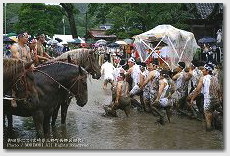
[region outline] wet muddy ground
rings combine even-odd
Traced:
[[[88,83],[88,102],[83,108],[76,105],[73,98],[68,111],[66,127],[60,124],[60,115],[57,121],[56,127],[52,129],[51,137],[46,139],[45,141],[36,139],[36,132],[31,118],[26,118],[14,116],[14,128],[11,132],[4,128],[4,148],[18,148],[22,149],[27,148],[52,148],[75,149],[137,149],[160,150],[166,149],[167,150],[222,150],[225,148],[224,143],[224,133],[218,130],[215,130],[211,132],[206,132],[205,129],[204,122],[180,116],[173,115],[171,123],[167,123],[163,126],[155,124],[157,118],[148,113],[140,112],[135,109],[132,109],[130,118],[126,117],[124,112],[118,109],[118,117],[107,117],[103,116],[104,112],[103,105],[108,105],[111,100],[111,95],[110,86],[105,90],[102,89],[102,80],[96,80],[90,79]]]

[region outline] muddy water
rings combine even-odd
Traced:
[[[103,105],[109,104],[111,97],[110,89],[102,90],[102,80],[95,80],[91,79],[88,83],[89,91],[89,99],[87,104],[82,108],[76,105],[74,100],[72,100],[69,108],[66,126],[61,126],[60,121],[60,116],[57,121],[56,128],[52,129],[51,137],[47,139],[45,143],[41,144],[25,144],[26,139],[36,138],[36,132],[31,118],[23,118],[14,116],[14,128],[12,132],[10,132],[4,129],[4,148],[51,148],[96,149],[144,149],[161,150],[165,149],[172,150],[176,149],[179,150],[224,150],[224,138],[223,133],[217,130],[210,132],[206,132],[204,126],[204,122],[189,119],[185,117],[175,116],[172,117],[172,122],[163,126],[155,124],[156,118],[150,114],[136,111],[134,108],[131,112],[131,117],[127,118],[123,111],[118,110],[118,117],[114,118],[110,117],[104,117]],[[9,141],[21,138],[20,143],[9,144]],[[65,138],[67,142],[62,143]]]

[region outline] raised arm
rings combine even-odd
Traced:
[[[191,99],[190,103],[192,104],[194,100],[200,92],[202,88],[203,82],[203,77],[201,77],[198,84],[196,88],[194,89],[193,94],[191,97]]]

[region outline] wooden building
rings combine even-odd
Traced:
[[[187,10],[193,14],[193,17],[188,20],[188,24],[191,26],[190,29],[194,34],[196,39],[199,39],[205,36],[208,36],[216,38],[217,35],[216,34],[219,29],[222,29],[222,33],[223,31],[223,3],[188,3],[186,4]]]
[[[106,40],[107,41],[114,41],[118,38],[117,37],[116,35],[108,35],[106,34],[106,30],[104,29],[90,29],[88,33],[88,39],[90,38],[95,41],[102,39]]]

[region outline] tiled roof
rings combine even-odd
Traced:
[[[195,4],[197,9],[197,10],[201,17],[201,19],[206,19],[212,12],[215,6],[215,3],[197,3]]]
[[[89,32],[92,37],[97,38],[116,38],[116,35],[106,35],[106,31],[105,30],[101,30],[99,29],[97,30],[90,30]]]
[[[200,15],[200,19],[207,19],[213,12],[218,5],[219,8],[220,9],[215,11],[221,11],[219,10],[223,9],[223,4],[221,3],[195,3],[196,9],[197,9],[197,13]]]

